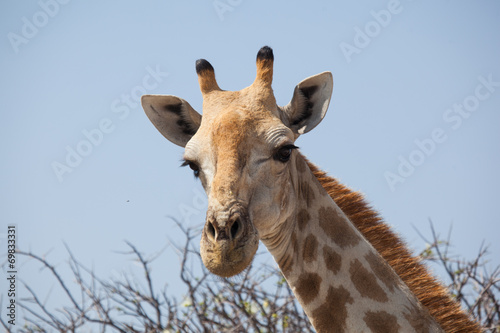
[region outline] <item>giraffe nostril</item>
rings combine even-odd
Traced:
[[[230,233],[231,231],[231,237],[234,239],[239,231],[241,226],[240,225],[240,218],[236,219],[231,227]]]
[[[214,240],[216,236],[215,232],[215,229],[212,223],[210,222],[208,222],[207,227],[207,232]]]

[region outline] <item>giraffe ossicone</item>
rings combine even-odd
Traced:
[[[367,205],[361,195],[346,188],[308,162],[298,151],[295,142],[299,136],[308,132],[318,125],[325,115],[329,105],[333,87],[332,73],[326,72],[306,78],[295,87],[291,101],[285,106],[277,106],[272,87],[274,55],[271,48],[263,46],[257,55],[257,73],[254,82],[248,87],[238,91],[221,90],[216,80],[214,70],[208,61],[202,59],[195,62],[203,102],[203,116],[193,109],[187,101],[172,95],[144,95],[141,100],[145,112],[156,128],[170,141],[185,148],[183,165],[189,166],[200,180],[208,196],[208,208],[200,246],[203,262],[212,273],[225,277],[236,275],[250,265],[261,240],[273,256],[317,332],[479,332],[480,328],[448,295],[446,291],[409,252],[401,241]]]

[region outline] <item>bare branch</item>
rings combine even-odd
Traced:
[[[495,268],[491,273],[488,272],[486,258],[489,253],[487,247],[482,243],[477,254],[473,260],[468,260],[451,255],[451,227],[448,233],[447,240],[443,241],[436,232],[431,220],[430,225],[432,236],[431,242],[427,240],[419,233],[420,237],[428,243],[426,249],[422,251],[420,255],[423,260],[433,264],[443,269],[448,277],[448,287],[451,294],[468,310],[471,315],[479,321],[488,332],[498,332],[500,328],[500,266]]]
[[[119,278],[105,279],[96,275],[94,271],[80,264],[66,245],[69,256],[69,266],[73,275],[73,284],[63,280],[61,275],[47,259],[28,252],[18,252],[33,259],[43,267],[49,269],[58,286],[69,299],[69,305],[56,309],[50,308],[41,300],[37,291],[25,284],[30,296],[20,301],[20,306],[26,311],[25,326],[17,332],[74,332],[90,327],[101,332],[245,332],[315,332],[276,265],[257,265],[246,270],[236,278],[222,279],[211,275],[204,266],[195,241],[199,234],[199,228],[188,228],[173,219],[184,235],[184,240],[180,245],[172,241],[152,257],[144,255],[131,242],[125,242],[129,249],[124,255],[131,256],[140,264],[141,278],[125,274]],[[441,239],[431,223],[431,241],[421,236],[428,244],[421,254],[422,259],[442,268],[447,276],[450,292],[491,332],[497,332],[500,319],[500,266],[488,273],[486,265],[487,247],[482,244],[476,257],[470,261],[454,256],[451,250],[451,227],[445,240]],[[165,285],[161,288],[151,274],[156,259],[171,244],[171,250],[179,256],[179,281],[186,289],[184,297],[179,302],[169,293]],[[12,332],[7,323],[0,318],[0,322],[7,332]],[[76,297],[75,287],[81,296]]]

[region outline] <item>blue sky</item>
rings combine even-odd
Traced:
[[[274,48],[275,66],[273,87],[279,104],[284,105],[291,99],[294,86],[304,78],[325,71],[332,71],[335,84],[330,108],[322,123],[296,143],[310,160],[351,187],[365,193],[369,201],[415,250],[425,246],[413,227],[429,237],[429,218],[442,235],[452,226],[453,251],[471,259],[483,241],[491,247],[491,266],[500,264],[500,222],[497,214],[500,161],[500,3],[496,1],[358,1],[349,3],[337,1],[158,1],[82,2],[67,0],[8,2],[0,13],[0,36],[1,146],[0,234],[6,232],[7,224],[18,224],[18,247],[45,255],[63,271],[68,256],[63,243],[67,243],[75,256],[102,276],[111,276],[134,265],[118,252],[126,250],[125,239],[147,254],[161,249],[169,239],[179,239],[180,234],[168,216],[174,216],[190,227],[203,223],[205,211],[201,187],[188,170],[179,167],[182,149],[166,141],[147,119],[137,100],[142,93],[178,95],[201,112],[201,101],[194,64],[199,57],[212,62],[220,87],[227,90],[238,90],[251,84],[255,76],[255,55],[263,44]],[[47,274],[32,262],[21,259],[18,275],[56,303],[60,301]],[[178,259],[168,248],[155,273],[158,283],[179,286],[177,275]]]

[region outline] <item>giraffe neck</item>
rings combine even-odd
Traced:
[[[279,232],[263,240],[280,267],[287,281],[317,332],[340,332],[344,331],[367,332],[413,332],[440,332],[441,329],[395,272],[350,221],[324,189],[313,174],[300,154],[296,154],[292,177],[298,203],[293,214],[283,224]]]

